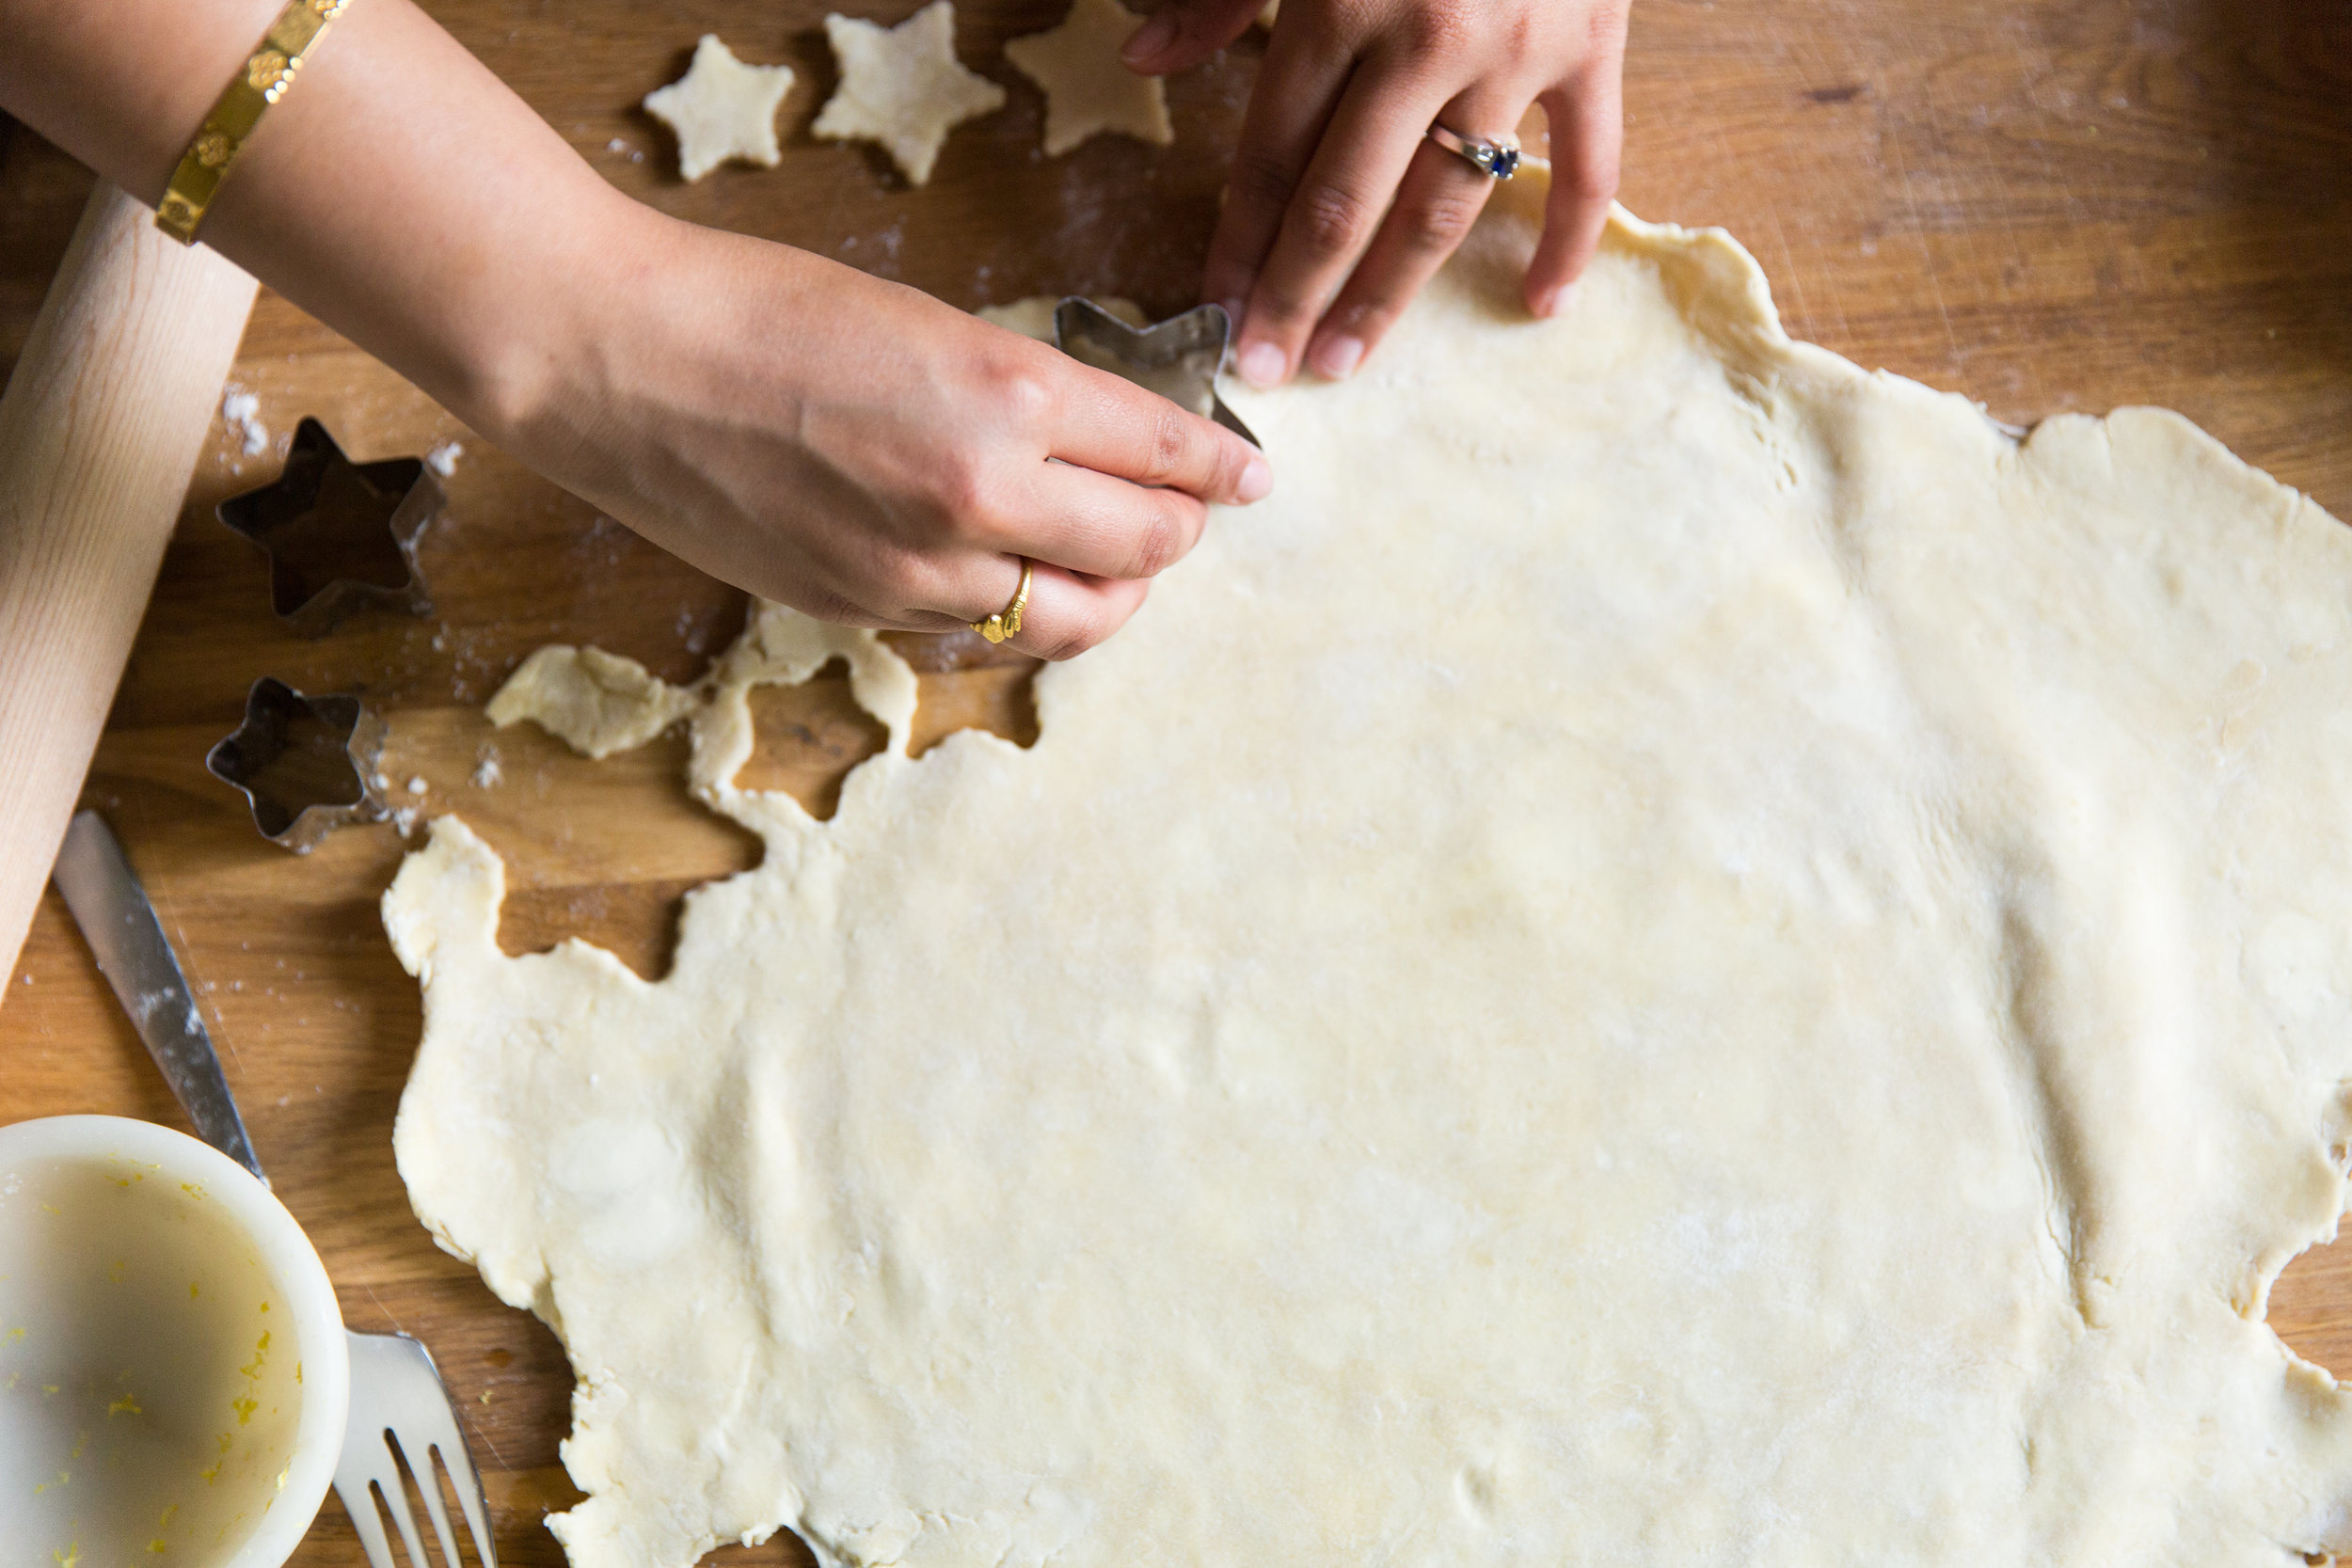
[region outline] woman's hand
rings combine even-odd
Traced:
[[[830,621],[918,630],[948,630],[1006,609],[1028,557],[1038,567],[1015,646],[1047,657],[1066,657],[1103,641],[1142,603],[1151,578],[1187,553],[1204,528],[1207,504],[1254,502],[1273,484],[1265,459],[1238,436],[1137,387],[908,289],[789,247],[689,225],[631,206],[622,253],[588,299],[599,325],[579,334],[531,398],[501,420],[500,443],[664,546],[719,577]]]
[[[1039,563],[1016,646],[1047,657],[1069,657],[1108,637],[1142,601],[1150,578],[1192,547],[1211,502],[1250,502],[1272,486],[1264,459],[1238,437],[1146,391],[915,293],[787,247],[673,221],[615,193],[514,94],[409,0],[367,0],[338,22],[247,145],[205,222],[204,240],[403,372],[482,434],[680,556],[736,584],[826,618],[874,626],[945,630],[1006,610],[1028,556]],[[215,92],[275,14],[280,0],[0,0],[0,103],[146,200],[154,201]]]
[[[1621,135],[1621,71],[1629,0],[1284,0],[1243,126],[1227,202],[1209,253],[1202,293],[1224,304],[1240,325],[1235,368],[1254,385],[1277,385],[1304,364],[1333,379],[1350,375],[1472,225],[1492,180],[1425,138],[1433,121],[1467,137],[1492,139],[1513,133],[1533,103],[1543,104],[1550,133],[1553,173],[1545,233],[1524,281],[1528,307],[1540,316],[1554,313],[1595,250],[1616,186]],[[1258,15],[1262,0],[1169,0],[1127,43],[1128,65],[1152,75],[1185,69],[1232,41]]]

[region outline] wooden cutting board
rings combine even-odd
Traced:
[[[684,797],[675,739],[597,766],[527,730],[492,732],[478,710],[518,658],[546,641],[596,642],[687,679],[739,626],[743,601],[489,450],[379,365],[266,293],[236,369],[271,436],[259,453],[223,430],[202,462],[87,792],[122,836],[187,964],[277,1188],[319,1244],[354,1327],[417,1332],[433,1347],[465,1412],[496,1513],[503,1563],[559,1563],[539,1516],[575,1497],[557,1460],[570,1383],[556,1341],[432,1246],[410,1214],[389,1154],[390,1121],[421,1024],[416,989],[388,951],[374,910],[404,847],[391,825],[340,832],[306,859],[269,847],[200,761],[262,673],[310,690],[363,690],[392,721],[386,768],[398,801],[465,814],[508,859],[514,889],[501,940],[517,953],[580,934],[660,974],[680,894],[755,862],[758,844]],[[2006,420],[2139,402],[2174,406],[2342,517],[2352,514],[2352,12],[2332,0],[2032,0],[2028,3],[1639,0],[1629,65],[1626,201],[1646,217],[1730,227],[1769,270],[1793,334],[1979,400]],[[428,0],[428,5],[620,187],[679,214],[816,248],[969,306],[1037,293],[1122,293],[1161,312],[1187,305],[1261,40],[1173,82],[1174,149],[1101,139],[1058,161],[1038,155],[1040,99],[1002,60],[1001,41],[1057,21],[1060,0],[964,0],[962,57],[1009,88],[1009,108],[956,133],[929,188],[910,191],[871,150],[811,142],[804,127],[834,81],[817,4],[785,0]],[[365,617],[311,642],[271,619],[263,562],[210,517],[219,498],[272,478],[294,421],[315,413],[361,459],[464,446],[449,482],[453,515],[423,545],[437,606],[429,618]],[[0,1004],[0,1120],[93,1110],[183,1123],[53,895]],[[706,29],[751,59],[794,65],[784,165],[677,183],[669,138],[634,105],[676,73]],[[0,355],[14,356],[88,179],[18,126],[0,129]],[[878,735],[834,677],[765,697],[750,782],[790,788],[819,813]],[[925,736],[977,722],[1028,738],[1027,668],[969,641],[921,646]],[[2306,1256],[2276,1292],[2271,1319],[2303,1354],[2352,1370],[2352,1244]],[[329,1500],[297,1561],[310,1568],[362,1562],[341,1507]],[[802,1561],[786,1539],[713,1560]],[[896,22],[915,0],[887,0],[870,15]]]

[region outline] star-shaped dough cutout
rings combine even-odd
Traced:
[[[670,127],[677,135],[681,176],[691,183],[721,163],[733,157],[767,167],[775,166],[782,156],[774,123],[777,110],[796,76],[789,67],[751,65],[739,60],[715,34],[701,37],[687,75],[643,100],[644,110]]]
[[[1143,21],[1113,0],[1074,0],[1070,12],[1056,29],[1010,40],[1004,47],[1008,58],[1044,90],[1047,107],[1042,149],[1049,157],[1071,150],[1100,132],[1120,132],[1154,145],[1168,145],[1174,138],[1161,79],[1136,74],[1122,64],[1118,51]]]
[[[827,33],[840,69],[840,85],[812,127],[814,135],[832,139],[869,139],[885,148],[913,185],[926,183],[945,140],[955,124],[1002,106],[1006,96],[1002,87],[961,65],[954,54],[954,11],[950,0],[937,0],[893,28],[836,14],[826,17]]]

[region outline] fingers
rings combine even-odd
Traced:
[[[1259,387],[1276,385],[1291,376],[1320,317],[1371,245],[1445,94],[1414,90],[1387,72],[1367,66],[1354,77],[1284,215],[1279,231],[1250,294],[1235,366],[1245,379]]]
[[[1120,51],[1122,61],[1131,69],[1148,75],[1162,75],[1192,67],[1231,43],[1246,30],[1263,8],[1263,0],[1171,0],[1136,29]]]
[[[1089,428],[1071,420],[1057,461],[1035,465],[1028,479],[971,535],[984,550],[1033,558],[1082,576],[1116,579],[1147,579],[1177,562],[1195,546],[1208,520],[1208,503],[1248,504],[1271,490],[1271,471],[1262,454],[1231,433],[1116,378],[1108,378],[1137,405]]]
[[[1271,472],[1262,453],[1231,433],[1120,378],[1072,364],[1056,402],[1060,411],[1050,436],[1057,461],[1026,460],[987,481],[985,501],[975,496],[955,529],[956,547],[891,550],[848,562],[850,578],[894,583],[872,597],[901,608],[879,612],[886,624],[931,631],[984,620],[1006,610],[1015,591],[1022,559],[1035,562],[1030,599],[1015,645],[1044,657],[1065,657],[1092,646],[1120,626],[1141,601],[1145,583],[1193,549],[1207,524],[1209,501],[1247,505],[1271,489]]]
[[[1004,537],[1000,547],[1087,576],[1119,579],[1150,578],[1182,560],[1196,546],[1208,521],[1207,506],[1179,490],[1148,488],[1070,465],[1053,464],[1042,467],[1035,500],[1017,537]]]
[[[1457,156],[1429,141],[1424,134],[1412,154],[1391,208],[1341,292],[1313,331],[1304,361],[1319,374],[1337,381],[1352,374],[1473,226],[1496,182]],[[1493,127],[1517,125],[1526,105],[1474,100],[1451,103],[1437,119],[1482,136],[1495,134]]]
[[[1065,660],[1100,644],[1121,627],[1142,605],[1149,592],[1149,580],[1118,580],[1089,578],[1041,563],[1035,570],[1030,601],[1025,611],[1022,629],[1009,642],[1021,651],[1049,660]]]
[[[1525,300],[1531,311],[1541,318],[1556,314],[1597,247],[1617,186],[1622,138],[1621,89],[1617,55],[1596,61],[1572,83],[1548,91],[1540,99],[1549,127],[1552,168],[1545,228],[1525,279]]]
[[[1301,8],[1276,31],[1236,154],[1233,180],[1204,273],[1203,296],[1238,309],[1235,370],[1255,386],[1276,385],[1306,364],[1334,378],[1354,372],[1462,238],[1489,195],[1489,180],[1423,139],[1434,119],[1465,136],[1496,137],[1514,129],[1538,88],[1550,126],[1554,167],[1545,234],[1525,282],[1530,309],[1551,315],[1597,246],[1615,189],[1622,135],[1621,82],[1627,0],[1397,0],[1397,4]]]
[[[1048,660],[1067,659],[1096,646],[1122,627],[1148,596],[1149,581],[1093,578],[1044,562],[1032,562],[1029,594],[1023,607],[1020,630],[1007,641],[1014,649]],[[1007,611],[1018,592],[1023,566],[1021,557],[993,557],[976,565],[967,608],[946,611],[960,625],[973,625]],[[952,629],[947,626],[923,625],[925,617],[911,618],[916,629]]]
[[[1272,471],[1258,450],[1231,432],[1131,383],[1007,334],[1017,354],[978,378],[995,413],[977,433],[929,432],[934,463],[892,472],[875,529],[826,536],[802,569],[790,601],[826,619],[934,632],[981,621],[1007,610],[1025,558],[1037,564],[1018,647],[1059,658],[1092,646],[1122,624],[1143,597],[1143,584],[1191,551],[1206,525],[1210,503],[1247,505],[1271,491]]]
[[[1239,329],[1263,263],[1274,246],[1288,210],[1353,68],[1352,55],[1310,33],[1305,16],[1276,35],[1260,72],[1236,145],[1227,195],[1204,265],[1202,298],[1224,305]]]
[[[1115,375],[1072,364],[1072,380],[1057,428],[1049,434],[1049,456],[1136,486],[1172,489],[1212,503],[1247,505],[1262,499],[1272,490],[1273,474],[1264,455],[1231,431]]]

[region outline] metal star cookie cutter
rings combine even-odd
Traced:
[[[1232,335],[1232,321],[1221,305],[1203,305],[1143,329],[1135,328],[1087,298],[1073,295],[1058,302],[1054,317],[1057,346],[1082,362],[1122,377],[1218,423],[1257,447],[1257,438],[1216,392],[1216,380],[1224,364]]]
[[[416,557],[419,538],[446,502],[443,491],[425,463],[415,456],[354,465],[318,420],[307,416],[300,421],[279,479],[267,485],[230,498],[215,508],[220,521],[256,544],[270,561],[273,608],[281,620],[305,636],[323,636],[352,611],[373,605],[421,615],[430,611],[431,600]]]
[[[330,831],[349,823],[381,821],[389,814],[373,781],[387,731],[387,723],[354,694],[338,693],[309,697],[273,677],[262,677],[250,688],[242,726],[209,750],[206,770],[246,795],[257,828],[272,843],[306,854]]]

